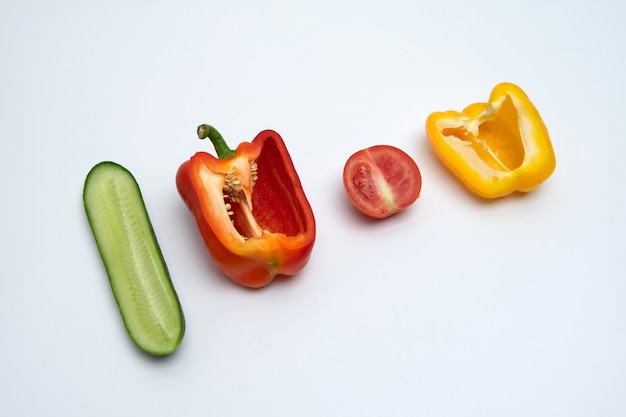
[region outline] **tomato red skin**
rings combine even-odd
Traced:
[[[347,161],[344,167],[343,176],[344,189],[352,204],[361,212],[371,217],[382,219],[397,213],[403,210],[415,202],[420,195],[422,182],[421,174],[417,165],[411,157],[403,151],[395,147],[387,145],[378,145],[363,149],[353,154]],[[389,194],[387,198],[383,198],[382,191],[388,186]]]

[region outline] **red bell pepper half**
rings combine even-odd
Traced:
[[[215,148],[219,158],[205,152],[198,152],[180,166],[176,176],[177,187],[180,195],[194,217],[208,251],[216,265],[230,278],[243,286],[257,288],[267,285],[278,275],[294,275],[305,267],[310,257],[315,239],[316,229],[314,216],[290,156],[280,135],[272,130],[261,131],[251,142],[243,142],[234,150],[230,149],[218,131],[209,125],[199,125],[198,136],[202,139],[209,137]]]

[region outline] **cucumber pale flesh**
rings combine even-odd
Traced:
[[[113,293],[129,336],[138,347],[148,353],[161,356],[174,352],[181,342],[185,327],[183,313],[144,203],[140,189],[133,175],[125,168],[113,162],[105,161],[94,166],[86,177],[83,193],[83,200],[86,213],[110,282]]]

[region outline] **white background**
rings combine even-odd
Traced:
[[[0,4],[0,133],[2,186],[0,308],[0,415],[7,416],[551,416],[626,416],[626,291],[624,165],[626,158],[625,3],[620,1],[278,1],[45,1],[9,0]],[[316,216],[318,235],[311,261],[299,275],[258,290],[243,289],[222,276],[208,258],[192,218],[176,192],[174,177],[180,163],[211,144],[196,139],[195,126],[204,122],[214,124],[233,146],[267,128],[277,130],[286,142]],[[166,359],[151,358],[136,349],[125,332],[83,210],[81,195],[86,172],[101,160],[113,160],[128,168],[138,181],[186,317],[186,335],[178,351]],[[538,108],[551,134],[558,166],[551,178],[534,192],[489,202],[474,197],[442,166],[427,143],[423,125],[428,114],[486,100],[493,86],[504,80],[520,85]],[[400,147],[415,159],[424,175],[421,198],[405,212],[382,221],[368,221],[349,204],[342,187],[342,164],[358,149],[383,143]]]

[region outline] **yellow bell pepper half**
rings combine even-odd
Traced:
[[[521,88],[511,83],[499,83],[492,91],[488,103],[475,103],[468,106],[461,112],[455,111],[435,112],[429,115],[426,122],[426,131],[432,148],[441,160],[471,191],[485,198],[494,198],[509,195],[515,191],[528,192],[536,188],[552,174],[556,165],[555,155],[548,132],[538,111]]]

